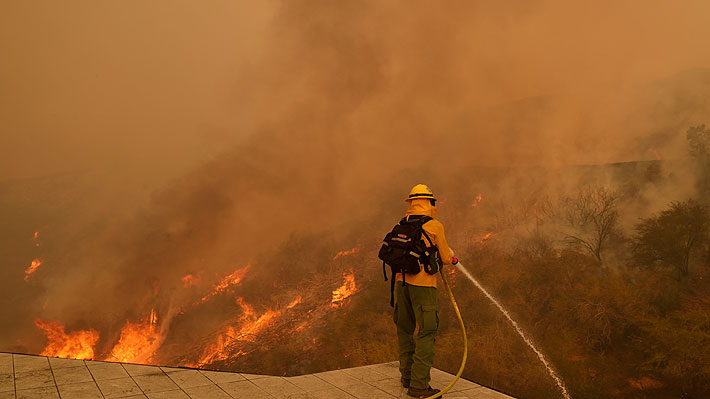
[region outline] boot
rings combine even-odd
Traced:
[[[431,396],[439,392],[440,392],[440,390],[431,388],[431,386],[427,386],[429,387],[425,389],[420,389],[412,387],[409,388],[407,394],[408,396],[416,398],[426,398]]]

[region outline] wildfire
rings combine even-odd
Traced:
[[[482,194],[478,194],[475,198],[474,202],[472,203],[472,207],[477,207],[480,203],[482,200]]]
[[[192,286],[195,286],[199,284],[201,280],[201,276],[194,276],[191,274],[187,274],[181,278],[182,283],[183,281],[183,286],[184,288],[188,288]]]
[[[287,307],[287,309],[291,309],[301,303],[302,303],[302,298],[303,297],[299,296],[291,302]]]
[[[283,310],[267,310],[262,314],[257,316],[252,306],[245,302],[243,298],[239,297],[236,301],[238,305],[242,308],[242,313],[238,321],[238,327],[232,326],[227,326],[224,332],[218,335],[216,342],[205,348],[201,357],[193,367],[200,367],[218,361],[241,356],[248,354],[242,349],[236,350],[235,345],[245,342],[255,342],[258,334],[283,314]],[[291,309],[303,301],[300,295],[287,306],[287,309]]]
[[[253,317],[253,308],[251,311],[251,317],[243,321],[240,326],[239,333],[235,335],[237,339],[252,342],[256,340],[256,335],[274,319],[282,314],[282,311],[267,310],[255,320]]]
[[[446,272],[449,283],[452,287],[455,286],[455,283],[457,275],[457,269],[454,267],[448,267],[444,269]]]
[[[658,160],[662,160],[661,156],[660,155],[657,150],[651,148],[647,151],[654,155],[655,159]]]
[[[351,248],[353,249],[338,252],[333,258],[333,260],[335,260],[339,258],[339,257],[351,255],[357,253],[359,250],[359,248]]]
[[[216,342],[213,344],[208,346],[203,352],[203,354],[196,364],[191,364],[187,367],[201,367],[216,361],[225,360],[230,357],[229,351],[227,350],[230,345],[231,344],[239,339],[238,334],[234,327],[228,326],[225,332],[219,335]],[[234,357],[236,357],[247,354],[241,350],[231,355]]]
[[[40,259],[36,259],[32,260],[31,264],[25,271],[25,275],[24,279],[25,281],[29,281],[30,275],[34,273],[41,265],[42,263]]]
[[[63,325],[57,321],[50,322],[44,321],[38,319],[34,322],[37,327],[43,330],[49,341],[41,354],[42,356],[46,356],[77,359],[85,359],[92,360],[94,357],[94,347],[99,339],[99,333],[93,329],[75,331],[67,334]]]
[[[489,232],[484,235],[483,235],[479,241],[479,244],[483,244],[493,236],[494,234],[493,232]]]
[[[149,316],[136,323],[132,323],[127,321],[121,332],[119,341],[112,350],[110,356],[105,360],[112,361],[134,363],[147,363],[151,358],[157,349],[161,342],[160,337],[160,332],[157,326],[157,315],[153,309]]]
[[[344,274],[345,281],[343,285],[337,289],[332,292],[332,296],[331,307],[338,307],[344,305],[344,300],[352,295],[358,291],[355,281],[355,276],[353,270],[351,269],[349,274]]]
[[[201,298],[201,302],[205,302],[210,298],[222,292],[231,286],[239,284],[252,265],[248,264],[248,265],[240,269],[235,270],[234,272],[222,279],[222,281],[218,284],[215,287],[210,293]]]
[[[304,330],[308,324],[308,322],[304,321],[305,322],[301,322],[294,330],[294,332],[300,332]]]

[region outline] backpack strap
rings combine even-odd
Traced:
[[[430,245],[430,247],[435,247],[431,239],[424,229],[423,230],[423,225],[428,222],[434,219],[430,216],[422,215],[414,221],[420,223],[420,227],[425,238],[426,238]],[[410,215],[413,216],[420,216],[418,215]]]
[[[390,306],[394,308],[394,297],[395,279],[395,275],[393,274],[390,279],[391,281],[391,291],[390,302]]]
[[[434,245],[432,241],[429,236],[423,228],[422,227],[422,232],[429,243],[430,245],[430,247],[434,247]]]

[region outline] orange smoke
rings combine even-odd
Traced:
[[[346,256],[351,255],[358,252],[360,250],[357,248],[351,248],[353,249],[338,252],[333,258],[333,260],[335,260],[342,256]]]
[[[45,356],[78,359],[85,359],[92,360],[94,357],[94,347],[99,339],[99,333],[93,329],[75,331],[67,334],[63,325],[57,321],[48,322],[37,319],[34,324],[39,328],[42,329],[49,341],[40,355]]]
[[[231,286],[238,285],[251,267],[250,263],[244,267],[240,269],[235,270],[234,272],[222,279],[220,283],[216,285],[214,289],[208,294],[201,298],[201,302],[205,302],[210,298],[222,292]]]
[[[358,291],[357,287],[356,287],[354,271],[351,269],[349,274],[344,274],[345,281],[343,285],[337,289],[332,292],[332,296],[331,307],[338,307],[344,305],[344,300],[352,295]]]
[[[42,262],[38,259],[33,259],[35,260],[32,260],[31,264],[25,271],[25,275],[24,279],[25,281],[29,281],[30,275],[32,274],[41,266]]]
[[[472,203],[472,207],[477,207],[480,203],[482,199],[482,194],[478,194],[475,198],[474,202]]]
[[[121,332],[119,341],[112,350],[110,356],[105,360],[112,361],[134,363],[148,363],[160,345],[160,333],[157,327],[157,315],[153,309],[150,315],[137,323],[133,323],[127,321]]]

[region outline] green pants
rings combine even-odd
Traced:
[[[430,372],[434,359],[434,346],[439,322],[438,313],[437,292],[436,288],[416,286],[396,282],[396,296],[397,300],[394,312],[394,321],[397,326],[399,353],[400,371],[403,378],[411,379],[410,387],[424,389],[429,386]],[[418,334],[414,337],[415,327],[419,326]]]

